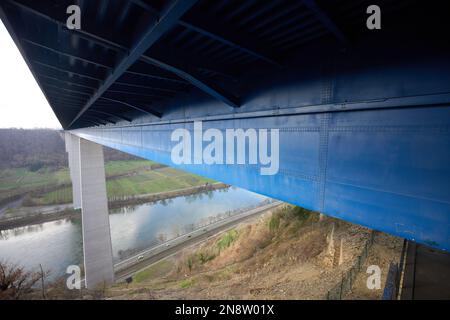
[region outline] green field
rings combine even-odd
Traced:
[[[11,169],[0,170],[0,193],[7,193],[19,190],[27,190],[34,189],[62,184],[70,182],[68,171],[68,169],[61,169],[56,171],[52,171],[47,168],[43,168],[35,172],[33,172],[26,168],[15,168]]]
[[[154,162],[142,160],[132,161],[111,161],[105,164],[105,169],[107,180],[107,191],[109,199],[121,198],[135,195],[168,191],[200,185],[213,182],[212,180],[177,170],[167,167],[161,167]],[[72,194],[68,169],[50,170],[47,168],[43,168],[35,172],[30,171],[26,168],[14,168],[0,171],[0,199],[17,194],[21,194],[32,191],[33,193],[28,200],[28,204],[41,205],[68,203],[72,201]]]

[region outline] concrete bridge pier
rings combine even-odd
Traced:
[[[113,259],[108,210],[103,151],[102,146],[66,132],[66,149],[69,154],[69,161],[70,171],[73,187],[74,208],[81,207],[82,213],[82,224],[83,242],[84,262],[85,284],[86,288],[91,289],[95,288],[99,284],[114,282]]]
[[[80,190],[81,192],[80,183],[80,175],[79,173],[80,169],[79,146],[79,138],[67,132],[65,134],[65,139],[66,151],[68,154],[68,161],[70,176],[72,183],[73,203],[74,209],[81,209],[81,197]]]

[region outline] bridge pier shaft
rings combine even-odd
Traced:
[[[66,152],[68,153],[68,161],[70,176],[72,183],[73,203],[74,209],[81,209],[80,179],[80,175],[79,173],[80,169],[79,146],[79,138],[76,136],[66,132],[65,135]]]
[[[82,213],[82,221],[83,243],[84,262],[85,284],[87,289],[92,289],[102,283],[112,283],[114,279],[113,259],[106,189],[103,149],[101,145],[91,142],[66,132],[66,148],[69,153],[69,162],[73,188],[74,208],[81,207]]]

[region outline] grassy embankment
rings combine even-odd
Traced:
[[[107,183],[107,191],[109,200],[121,199],[126,197],[143,194],[163,192],[202,185],[213,180],[180,171],[167,167],[162,167],[152,161],[140,160],[138,161],[111,161],[106,163],[105,168]],[[67,203],[72,202],[72,192],[68,168],[54,170],[43,168],[34,172],[26,168],[15,168],[0,171],[0,201],[17,196],[27,194],[24,205],[47,205]]]

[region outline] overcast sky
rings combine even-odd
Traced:
[[[8,128],[12,127],[23,128],[62,128],[47,101],[16,46],[0,19],[0,128]]]

